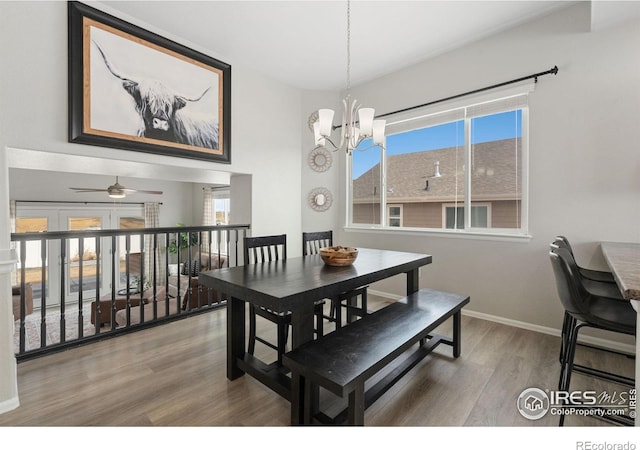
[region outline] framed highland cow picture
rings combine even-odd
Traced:
[[[225,163],[230,163],[231,73],[230,65],[78,2],[68,2],[69,98],[69,142]]]

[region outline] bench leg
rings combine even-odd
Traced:
[[[456,358],[460,356],[461,352],[461,312],[460,310],[453,314],[453,356]]]
[[[291,425],[303,425],[303,417],[302,412],[304,393],[304,379],[299,374],[292,372],[291,375]]]
[[[313,385],[304,377],[298,374],[291,372],[291,425],[311,425],[314,414],[316,412],[319,398],[319,387]]]
[[[354,426],[364,426],[364,412],[365,408],[364,405],[365,401],[364,394],[364,383],[360,383],[356,386],[355,390],[349,393],[348,408],[348,424]]]

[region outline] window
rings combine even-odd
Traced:
[[[214,201],[214,216],[216,225],[230,225],[230,198],[216,198]]]
[[[388,205],[388,222],[389,226],[394,227],[402,227],[402,205]]]
[[[452,205],[443,205],[445,228],[450,229],[464,229],[464,207]],[[471,228],[488,228],[489,226],[490,212],[489,211],[490,205],[471,205]]]
[[[440,106],[439,110],[404,112],[388,119],[386,144],[384,149],[353,150],[350,160],[351,179],[349,185],[350,207],[350,227],[419,229],[427,231],[460,232],[494,234],[527,235],[527,180],[528,92],[532,85],[506,91],[462,104]],[[371,142],[364,142],[360,147],[367,148]]]
[[[214,188],[205,189],[203,198],[204,202],[203,209],[203,225],[214,225],[219,226],[231,224],[231,210],[230,187],[219,186]],[[229,232],[224,230],[216,230],[211,233],[211,242],[209,242],[209,236],[205,234],[202,238],[203,248],[207,248],[214,252],[218,252],[226,253],[228,251],[227,244],[230,238]]]

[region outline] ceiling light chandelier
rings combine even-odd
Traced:
[[[350,0],[347,4],[347,94],[343,101],[343,116],[341,126],[341,136],[339,146],[331,140],[331,134],[334,128],[333,123],[334,111],[330,109],[320,109],[309,118],[310,126],[314,133],[316,148],[326,146],[327,142],[331,145],[333,151],[342,150],[349,154],[355,149],[366,139],[372,138],[373,145],[361,150],[367,150],[375,146],[384,147],[385,135],[385,120],[375,119],[375,110],[371,108],[361,108],[356,99],[351,100],[350,91],[351,78],[350,73],[351,57],[350,44]]]

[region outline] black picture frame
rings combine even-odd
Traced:
[[[230,163],[231,99],[231,66],[223,62],[79,2],[69,1],[68,5],[69,99],[69,142],[225,163]]]

